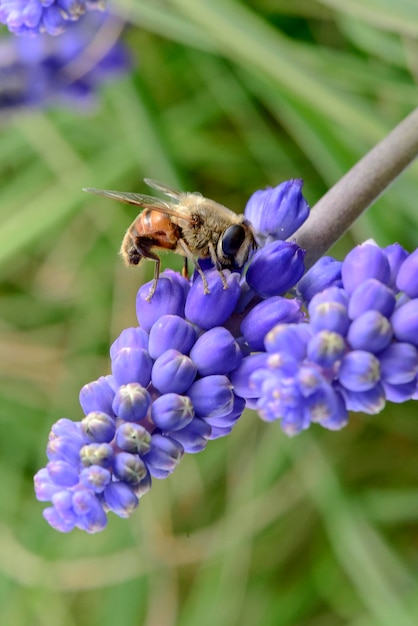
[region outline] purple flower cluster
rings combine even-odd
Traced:
[[[86,16],[84,20],[73,25],[58,39],[45,34],[34,38],[23,38],[8,37],[0,42],[0,111],[11,113],[20,108],[35,107],[42,107],[57,103],[68,103],[72,105],[85,106],[94,102],[94,95],[99,85],[128,70],[130,65],[128,52],[121,41],[110,34],[120,30],[120,23],[107,14],[92,14]],[[92,56],[90,46],[95,41],[95,56]]]
[[[0,0],[0,23],[5,24],[12,33],[19,35],[35,35],[46,32],[50,35],[58,35],[64,32],[70,22],[78,20],[86,11],[100,9],[104,9],[106,5],[106,0]]]
[[[228,435],[244,410],[246,401],[231,381],[251,352],[264,350],[264,336],[278,324],[300,324],[304,319],[301,300],[284,298],[284,293],[298,282],[304,271],[303,260],[304,252],[295,244],[277,240],[278,235],[291,235],[308,216],[309,208],[302,195],[300,180],[291,180],[276,188],[257,193],[262,221],[254,225],[266,243],[251,258],[245,273],[224,271],[227,289],[223,287],[218,271],[214,268],[205,271],[210,293],[205,293],[201,277],[197,274],[190,282],[171,270],[161,274],[152,300],[148,299],[151,282],[138,290],[136,309],[139,326],[124,330],[111,347],[111,374],[82,387],[80,401],[85,416],[80,423],[61,418],[52,428],[47,449],[48,463],[35,477],[36,496],[39,500],[53,502],[44,512],[45,519],[57,530],[67,532],[77,527],[88,532],[96,532],[106,527],[108,510],[126,518],[137,507],[140,497],[149,490],[152,478],[162,479],[173,472],[185,452],[195,453],[204,449],[208,440]],[[257,217],[256,199],[252,196],[247,209]],[[281,266],[281,272],[269,271],[272,264]]]
[[[254,226],[258,247],[242,272],[223,271],[226,289],[215,267],[204,270],[210,293],[205,293],[201,277],[196,272],[191,282],[169,270],[161,275],[154,295],[149,301],[150,283],[139,288],[136,305],[138,327],[125,329],[110,348],[111,374],[82,387],[80,401],[85,417],[78,423],[63,418],[53,426],[47,448],[48,464],[34,477],[37,499],[53,503],[43,514],[55,529],[66,532],[76,527],[93,533],[105,528],[109,510],[122,517],[128,517],[151,486],[152,478],[163,479],[172,473],[185,453],[197,453],[204,449],[208,441],[229,434],[246,407],[255,409],[264,421],[279,421],[283,431],[292,436],[316,423],[335,431],[346,425],[349,410],[375,414],[381,411],[387,401],[400,402],[418,398],[417,383],[418,357],[418,250],[409,255],[398,243],[381,250],[373,241],[355,247],[341,263],[330,257],[321,258],[304,276],[303,251],[294,243],[279,238],[291,236],[307,217],[309,209],[301,193],[302,181],[293,179],[274,188],[254,193],[244,213]]]
[[[398,243],[382,249],[370,241],[354,248],[341,263],[330,258],[322,259],[303,277],[298,286],[299,294],[304,297],[308,312],[308,320],[300,324],[278,324],[265,335],[265,351],[247,356],[230,377],[236,394],[246,399],[266,422],[280,419],[282,429],[289,435],[297,434],[315,421],[327,429],[338,430],[347,424],[349,410],[373,414],[380,413],[386,401],[399,402],[417,398],[418,342],[418,250],[409,255]]]

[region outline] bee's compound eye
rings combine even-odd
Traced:
[[[227,228],[223,233],[221,245],[223,254],[227,257],[234,257],[239,250],[245,239],[245,229],[240,224],[236,224]]]

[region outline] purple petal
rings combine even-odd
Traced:
[[[236,306],[240,295],[239,278],[239,273],[232,273],[227,270],[223,270],[223,272],[228,288],[224,289],[220,276],[216,270],[210,270],[205,273],[209,289],[209,293],[204,293],[204,288],[202,280],[200,276],[194,281],[187,298],[185,309],[186,317],[193,323],[206,330],[223,324],[230,317]]]

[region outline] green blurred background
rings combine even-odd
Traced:
[[[83,186],[145,192],[144,175],[187,190],[198,190],[240,212],[253,191],[295,176],[304,178],[306,199],[313,205],[355,162],[416,106],[418,69],[418,5],[416,0],[166,0],[113,0],[113,10],[132,24],[124,36],[134,55],[133,72],[102,89],[96,109],[83,115],[68,109],[29,111],[3,119],[0,128],[0,270],[1,274],[0,351],[1,480],[0,485],[0,624],[22,626],[213,626],[415,626],[418,622],[418,431],[417,404],[390,405],[378,416],[353,415],[347,428],[337,434],[316,428],[289,440],[276,425],[262,423],[253,412],[246,413],[230,437],[210,443],[205,453],[186,457],[170,479],[156,482],[129,521],[111,516],[107,530],[92,537],[77,530],[66,536],[51,529],[41,516],[43,505],[35,500],[31,477],[46,462],[45,447],[50,426],[60,417],[82,419],[77,396],[82,385],[109,371],[108,346],[124,327],[135,324],[134,298],[139,285],[152,276],[152,263],[129,272],[117,255],[122,235],[136,214],[131,208],[82,193]],[[353,244],[373,236],[382,246],[397,241],[412,251],[418,244],[418,168],[414,164],[332,250],[340,259]],[[167,254],[163,265],[180,269],[181,259]]]

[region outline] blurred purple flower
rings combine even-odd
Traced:
[[[0,22],[6,25],[11,32],[18,35],[37,35],[41,33],[47,33],[54,36],[63,33],[71,22],[79,20],[89,10],[104,10],[107,0],[0,0]]]
[[[120,21],[106,14],[98,14],[90,13],[80,22],[73,23],[59,39],[46,34],[35,37],[7,37],[0,41],[0,111],[12,113],[21,108],[37,108],[60,104],[83,107],[91,106],[95,101],[95,93],[101,84],[127,71],[130,65],[128,50],[119,39],[122,26]]]

